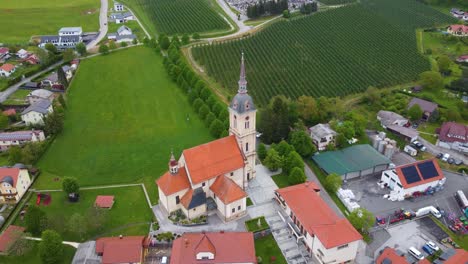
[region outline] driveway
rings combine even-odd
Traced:
[[[455,159],[462,160],[464,164],[468,164],[468,158],[459,152],[452,150],[440,147],[435,145],[420,137],[419,136],[419,141],[426,146],[428,152],[434,155],[434,156],[440,153],[446,153],[450,154],[451,157]]]
[[[99,19],[100,27],[98,36],[92,41],[91,42],[87,44],[87,50],[91,50],[92,49],[107,35],[108,29],[108,24],[107,26],[108,20],[107,12],[108,10],[108,0],[101,0],[100,14]]]

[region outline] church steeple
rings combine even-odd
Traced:
[[[245,70],[244,53],[242,52],[241,62],[240,71],[240,78],[238,82],[239,86],[238,93],[243,94],[247,93],[247,83]]]
[[[172,175],[177,174],[178,172],[179,166],[178,162],[175,158],[172,151],[171,150],[171,155],[169,163],[169,170]]]

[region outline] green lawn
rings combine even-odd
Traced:
[[[42,264],[42,262],[39,256],[39,242],[34,242],[34,246],[29,253],[21,256],[1,256],[0,254],[0,263],[5,264],[19,264],[17,263],[26,264]],[[66,245],[64,245],[64,255],[63,260],[58,264],[67,264],[71,263],[73,258],[76,251],[76,249],[70,246]]]
[[[113,22],[109,22],[108,25],[108,33],[115,33],[121,26],[125,26],[129,27],[132,31],[134,35],[136,35],[139,40],[142,41],[146,35],[145,34],[136,20],[132,20],[125,23],[117,24]]]
[[[43,171],[34,187],[38,189],[60,188],[62,182],[53,180],[57,177],[70,176],[77,177],[82,186],[106,185],[110,184],[144,182],[153,203],[157,201],[157,190],[154,181],[169,169],[167,165],[172,148],[178,158],[183,149],[210,141],[212,137],[189,105],[186,97],[168,77],[162,65],[162,58],[149,48],[141,47],[134,47],[107,55],[83,60],[76,76],[69,90],[64,130],[51,145],[37,165]]]
[[[80,191],[80,199],[78,203],[70,203],[66,197],[65,192],[51,192],[52,200],[48,206],[40,205],[40,208],[45,211],[48,219],[49,228],[59,232],[64,240],[69,241],[83,241],[101,236],[116,235],[143,235],[148,233],[149,225],[153,218],[152,213],[145,198],[144,194],[140,186],[91,190],[84,190]],[[82,237],[75,233],[69,231],[67,224],[74,213],[80,213],[85,219],[89,219],[85,225],[86,231]],[[111,209],[100,209],[102,216],[98,217],[92,212],[97,195],[114,195],[115,202]],[[27,204],[36,204],[36,195],[33,195]],[[14,225],[24,225],[24,222],[18,217],[15,221]]]
[[[30,90],[18,89],[18,90],[8,97],[9,98],[2,103],[4,105],[12,105],[25,104],[27,95],[31,92]]]
[[[255,240],[255,245],[256,255],[262,258],[263,262],[261,263],[287,264],[285,263],[287,263],[284,257],[275,240],[272,235],[269,235],[265,237],[260,239]],[[272,257],[276,258],[276,261],[272,262],[270,262],[270,261]]]
[[[251,232],[255,232],[264,230],[269,228],[269,226],[267,222],[266,221],[264,216],[259,217],[255,218],[249,220],[245,222],[245,225],[248,231]],[[258,225],[258,221],[260,218],[260,226]]]
[[[281,173],[282,174],[273,175],[272,178],[273,180],[279,188],[282,188],[290,186],[287,175],[285,175]]]
[[[3,0],[0,6],[0,25],[4,25],[0,29],[0,43],[27,43],[32,35],[56,34],[60,27],[65,27],[82,26],[84,31],[98,31],[99,25],[98,21],[99,13],[100,1],[94,0],[70,0],[68,1],[54,0],[41,1],[37,0]]]

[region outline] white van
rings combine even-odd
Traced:
[[[431,211],[430,211],[433,216],[437,218],[441,218],[442,216],[440,212],[436,208],[432,206],[431,209]]]
[[[423,260],[424,258],[423,254],[420,252],[414,247],[410,247],[408,250],[409,253],[414,257],[419,260]]]
[[[417,150],[412,147],[408,145],[407,144],[404,148],[404,152],[405,152],[411,156],[416,156],[418,152],[417,151]]]

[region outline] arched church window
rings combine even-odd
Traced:
[[[235,114],[234,117],[234,128],[237,128],[237,118]]]

